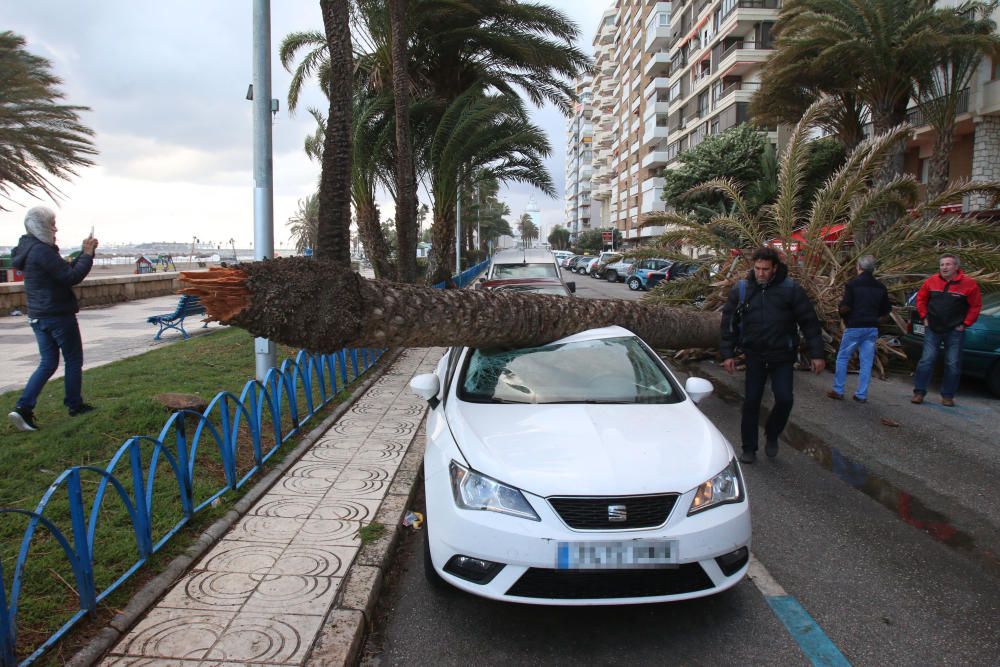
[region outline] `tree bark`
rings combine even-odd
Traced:
[[[720,336],[720,314],[649,305],[637,301],[584,299],[483,290],[445,290],[365,279],[338,264],[315,259],[295,257],[248,264],[235,268],[181,274],[185,293],[200,296],[210,318],[242,327],[257,336],[320,353],[333,353],[345,347],[423,347],[438,346],[517,347],[541,345],[590,328],[619,325],[633,332],[655,348],[717,348]]]
[[[320,4],[329,51],[331,68],[329,98],[330,103],[325,132],[319,193],[319,218],[316,253],[317,257],[349,267],[350,259],[351,188],[352,151],[351,136],[352,85],[353,58],[349,20],[349,0],[321,0]]]
[[[431,227],[431,253],[429,260],[426,284],[432,285],[446,280],[451,277],[455,261],[455,233],[456,221],[453,213],[435,211],[434,220]]]
[[[397,160],[395,171],[397,196],[395,217],[398,254],[397,259],[398,275],[400,282],[415,283],[417,276],[416,249],[418,233],[417,222],[417,189],[409,111],[409,91],[410,85],[407,60],[406,0],[389,0],[392,43],[392,80],[395,110],[395,129],[397,149]]]
[[[395,279],[396,271],[390,259],[390,249],[380,226],[379,213],[377,205],[373,203],[357,204],[357,218],[359,234],[363,246],[377,279],[390,280]]]
[[[885,164],[875,179],[877,184],[884,184],[889,182],[904,173],[906,142],[905,138],[897,142],[890,150]],[[906,111],[904,106],[902,110],[880,111],[872,111],[873,127],[874,133],[880,134],[906,122]],[[880,235],[897,220],[897,216],[891,211],[882,210],[874,215],[874,225],[870,225],[864,242],[866,243]]]
[[[950,158],[953,145],[954,123],[952,122],[943,127],[938,128],[931,158],[927,186],[927,200],[935,198],[948,188],[950,177]]]

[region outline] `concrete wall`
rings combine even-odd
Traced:
[[[133,300],[165,295],[175,293],[179,288],[179,272],[164,272],[151,274],[99,277],[89,277],[73,288],[81,307],[104,305]],[[0,316],[6,316],[16,309],[26,313],[26,299],[23,281],[14,283],[0,283]]]

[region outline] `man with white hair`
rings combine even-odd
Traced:
[[[939,260],[939,273],[928,278],[919,289],[916,299],[917,314],[926,324],[922,354],[914,375],[914,387],[911,402],[915,404],[923,403],[940,348],[944,348],[944,374],[940,387],[942,406],[951,407],[955,406],[954,397],[959,384],[961,369],[961,358],[965,330],[974,324],[980,314],[982,303],[981,292],[977,283],[961,271],[959,258],[953,254],[943,254]]]
[[[40,363],[30,378],[9,418],[16,428],[23,431],[35,431],[39,428],[34,415],[34,408],[43,387],[58,367],[61,351],[65,367],[65,404],[72,417],[95,409],[83,401],[81,392],[83,355],[81,337],[76,317],[79,307],[71,287],[81,282],[90,272],[98,242],[92,235],[83,241],[81,254],[69,263],[59,253],[55,235],[57,230],[55,212],[45,207],[33,207],[25,216],[25,233],[12,253],[13,266],[24,272],[28,317],[39,347]]]
[[[886,286],[873,276],[876,262],[872,255],[865,255],[857,261],[857,276],[845,284],[844,295],[839,307],[839,311],[846,324],[837,356],[833,389],[827,392],[827,397],[841,401],[844,397],[848,364],[856,349],[859,354],[859,383],[853,398],[856,402],[866,403],[878,335],[878,324],[890,314],[891,307]]]

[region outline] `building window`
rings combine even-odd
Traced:
[[[661,27],[669,27],[669,14],[665,12],[659,12],[658,15],[658,25]]]

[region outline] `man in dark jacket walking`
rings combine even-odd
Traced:
[[[752,463],[757,459],[759,412],[766,382],[769,377],[775,404],[765,426],[765,452],[770,459],[778,454],[778,439],[788,420],[793,404],[793,370],[799,347],[798,328],[805,337],[812,370],[819,375],[825,367],[824,348],[820,325],[813,306],[803,288],[787,275],[787,269],[774,249],[761,247],[753,255],[753,270],[731,290],[722,314],[720,350],[728,373],[735,372],[737,354],[742,351],[746,357],[746,376],[741,428],[742,442],[741,463]]]
[[[918,316],[925,322],[924,345],[915,373],[912,403],[919,404],[923,402],[939,350],[943,345],[945,370],[940,389],[942,406],[951,407],[955,406],[954,397],[959,383],[961,371],[961,359],[965,329],[973,325],[978,318],[982,304],[981,292],[978,284],[961,271],[959,258],[952,254],[944,254],[939,261],[939,274],[933,275],[924,282],[917,294],[916,303]]]
[[[83,353],[81,337],[76,317],[79,307],[71,287],[81,282],[90,273],[98,241],[91,236],[83,241],[81,254],[70,263],[59,255],[55,237],[57,229],[54,211],[44,207],[34,207],[25,216],[25,234],[12,254],[14,267],[24,272],[28,316],[40,350],[40,363],[30,378],[14,410],[8,416],[17,429],[24,431],[38,430],[34,409],[41,390],[58,367],[61,351],[65,366],[65,403],[71,416],[91,411],[93,407],[85,403],[81,394]]]
[[[878,335],[878,323],[889,314],[891,307],[886,287],[874,277],[875,258],[867,254],[857,262],[858,275],[845,285],[844,295],[838,310],[847,323],[838,351],[833,389],[827,392],[827,396],[836,400],[843,400],[848,364],[856,349],[859,354],[859,377],[858,388],[852,399],[861,403],[866,403]]]

